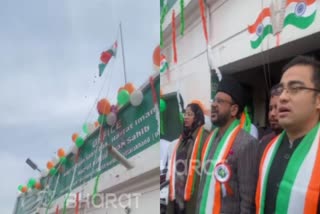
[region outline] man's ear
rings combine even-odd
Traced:
[[[235,104],[231,106],[231,116],[236,117],[239,110],[239,106],[236,104]]]

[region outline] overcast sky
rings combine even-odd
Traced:
[[[97,98],[107,97],[115,104],[118,87],[124,86],[121,49],[119,50],[116,59],[111,60],[102,78],[97,77],[100,53],[109,48],[117,37],[119,20],[122,21],[127,73],[128,80],[138,86],[145,82],[153,72],[152,63],[152,54],[155,47],[159,42],[159,1],[141,0],[136,1],[122,0],[57,0],[53,1],[43,0],[20,1],[16,0],[0,0],[0,7],[0,73],[0,96],[1,100],[0,109],[0,170],[1,174],[0,191],[0,214],[12,213],[19,184],[26,184],[30,177],[38,178],[38,173],[25,164],[25,160],[29,157],[38,164],[40,168],[44,168],[47,161],[51,159],[59,147],[67,149],[72,143],[71,138],[72,133],[81,131],[82,125],[86,122],[95,122],[97,115],[95,102]]]

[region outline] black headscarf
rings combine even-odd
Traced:
[[[186,127],[184,124],[183,128],[182,138],[187,138],[191,137],[191,136],[196,129],[203,125],[205,120],[204,118],[204,114],[201,108],[198,104],[193,103],[189,104],[188,104],[187,108],[190,107],[192,112],[195,114],[193,125],[192,123],[191,127]]]

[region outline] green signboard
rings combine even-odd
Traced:
[[[160,138],[158,123],[156,115],[158,113],[153,101],[152,91],[149,83],[143,90],[144,97],[142,104],[136,107],[130,105],[124,106],[119,110],[117,123],[112,127],[108,126],[104,126],[102,130],[104,137],[103,142],[100,142],[100,128],[86,138],[84,145],[80,148],[77,162],[74,154],[68,154],[66,165],[60,166],[59,172],[55,175],[46,177],[41,180],[42,186],[47,186],[46,193],[43,199],[43,204],[50,204],[51,201],[66,194],[71,190],[95,178],[98,174],[99,164],[101,168],[100,174],[119,164],[119,162],[107,153],[107,145],[112,145],[127,159],[143,151],[154,144],[159,142]],[[154,80],[157,98],[159,98],[160,80],[159,76]],[[17,200],[18,208],[21,201]],[[75,174],[73,182],[72,179],[74,172]]]

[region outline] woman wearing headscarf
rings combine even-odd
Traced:
[[[202,149],[204,142],[208,135],[208,133],[204,128],[204,114],[202,109],[198,103],[190,103],[185,110],[184,117],[183,129],[178,142],[175,147],[171,158],[169,172],[169,199],[167,211],[167,214],[194,214],[196,207],[197,192],[200,179],[201,166],[200,158]]]

